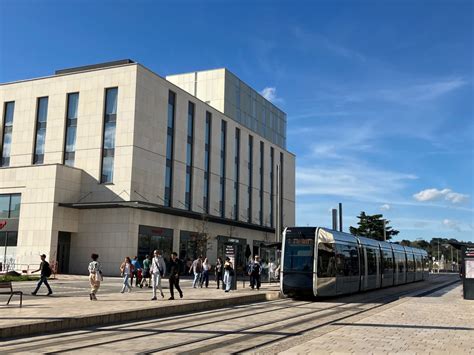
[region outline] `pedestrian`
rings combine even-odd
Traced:
[[[224,265],[224,277],[223,281],[225,284],[225,292],[229,292],[232,286],[233,278],[235,273],[233,267],[232,262],[231,262],[229,257],[226,257]]]
[[[156,293],[157,287],[160,291],[161,297],[164,298],[164,294],[162,289],[161,282],[162,277],[164,277],[166,270],[166,265],[160,251],[155,249],[154,254],[154,258],[152,259],[151,266],[152,284],[153,292],[153,296],[151,300],[157,300]]]
[[[257,290],[259,290],[261,285],[261,277],[262,267],[260,263],[260,259],[258,255],[256,255],[253,262],[250,265],[250,273],[249,271],[250,278],[250,285],[251,289],[257,288]]]
[[[271,260],[270,258],[269,269],[269,274],[268,281],[270,282],[277,279],[276,276],[275,270],[277,269],[277,265],[272,258]]]
[[[131,293],[131,284],[129,284],[129,280],[134,270],[133,271],[134,266],[131,262],[130,257],[125,257],[124,261],[121,265],[120,267],[121,275],[123,278],[123,286],[121,292],[122,293],[124,293],[127,288],[129,293],[130,291]]]
[[[207,257],[206,257],[203,262],[202,267],[202,274],[200,286],[202,287],[203,285],[204,284],[206,288],[208,288],[209,282],[209,274],[211,267]]]
[[[191,273],[191,270],[194,274],[194,278],[192,286],[194,288],[196,288],[196,284],[200,284],[201,276],[203,267],[202,266],[202,256],[200,256],[195,260],[194,260],[189,270],[189,273]]]
[[[141,280],[139,280],[139,270],[141,270],[141,265],[139,261],[137,256],[135,256],[131,263],[132,263],[133,267],[133,271],[131,275],[130,286],[133,287],[133,279],[135,276],[135,286],[138,287]]]
[[[149,255],[146,255],[145,259],[143,261],[143,276],[140,284],[140,288],[144,287],[143,286],[143,284],[145,284],[145,288],[146,287],[152,288],[151,277],[151,272],[150,270],[151,266],[151,262],[152,262]]]
[[[50,277],[52,272],[51,268],[49,264],[46,260],[46,256],[47,255],[43,254],[40,256],[41,262],[38,270],[32,271],[32,273],[34,273],[40,271],[41,271],[40,278],[37,284],[37,286],[35,290],[31,293],[32,295],[36,296],[37,293],[42,284],[44,283],[48,290],[47,296],[52,295],[52,290],[48,282],[48,278]]]
[[[173,252],[171,255],[170,265],[169,282],[170,292],[171,296],[168,300],[174,300],[174,287],[179,292],[180,298],[183,298],[183,293],[179,285],[179,277],[183,266],[182,265],[182,261],[177,257],[177,253]]]
[[[221,288],[220,287],[220,283],[223,279],[223,262],[221,257],[218,257],[217,260],[215,270],[215,278],[217,285],[217,289]],[[222,281],[222,283],[224,287],[224,283]]]
[[[100,282],[103,280],[101,266],[99,262],[97,260],[99,256],[98,254],[93,253],[91,256],[92,261],[90,262],[88,267],[89,273],[89,279],[91,288],[90,299],[91,300],[97,300],[96,295],[97,292],[100,286]]]

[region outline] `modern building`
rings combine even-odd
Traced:
[[[117,274],[119,265],[125,256],[143,256],[155,249],[162,249],[166,259],[174,249],[185,260],[194,258],[199,253],[207,254],[211,262],[233,249],[237,266],[243,266],[246,255],[260,253],[269,258],[275,253],[268,245],[277,241],[283,226],[295,224],[295,156],[286,150],[286,115],[226,69],[171,76],[165,79],[132,60],[119,61],[55,71],[53,76],[0,84],[1,115],[0,120],[0,261],[2,266],[22,270],[39,263],[39,254],[46,253],[62,273],[86,273],[90,254],[97,251],[106,274]]]

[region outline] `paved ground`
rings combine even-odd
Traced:
[[[434,275],[429,282],[422,282],[345,297],[316,302],[285,299],[191,314],[101,327],[97,327],[51,335],[44,335],[0,343],[2,353],[54,352],[113,353],[180,353],[184,354],[213,353],[303,354],[336,353],[436,353],[455,354],[474,353],[472,343],[474,336],[474,302],[462,300],[460,283],[456,281],[456,275]],[[417,293],[422,297],[413,297]]]

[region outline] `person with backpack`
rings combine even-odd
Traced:
[[[151,264],[152,262],[149,255],[146,255],[145,259],[143,261],[143,276],[140,284],[140,288],[142,288],[145,283],[145,287],[152,288],[151,273]]]
[[[122,293],[124,293],[127,288],[129,293],[131,292],[131,284],[129,284],[129,280],[131,275],[133,274],[134,268],[131,262],[131,261],[130,257],[126,257],[120,267],[121,275],[123,278],[123,286],[121,292]]]
[[[225,285],[225,292],[229,292],[232,286],[233,280],[233,278],[235,274],[232,263],[229,257],[226,257],[224,265],[224,277],[223,281]]]
[[[169,285],[171,297],[170,296],[169,300],[174,300],[174,287],[179,292],[180,298],[183,298],[183,293],[179,285],[179,277],[183,269],[183,264],[181,260],[177,258],[177,254],[178,253],[174,252],[171,255],[170,265],[169,280]]]
[[[152,280],[153,296],[151,300],[157,300],[156,293],[157,287],[160,291],[161,297],[164,298],[164,294],[162,289],[161,282],[162,277],[164,277],[166,270],[166,265],[160,251],[155,249],[154,254],[154,258],[152,259],[151,266],[150,271],[151,269]]]
[[[258,255],[256,255],[253,262],[251,262],[249,270],[250,282],[250,286],[253,290],[255,286],[259,291],[261,284],[261,277],[262,267],[260,263],[260,259]]]
[[[194,274],[194,276],[193,285],[192,283],[193,288],[196,288],[196,284],[200,284],[202,288],[201,279],[203,266],[202,265],[202,256],[200,256],[195,260],[194,260],[189,270],[189,272],[190,274],[192,270]]]
[[[103,280],[101,267],[99,262],[97,260],[99,256],[98,254],[93,253],[91,256],[92,261],[90,262],[88,267],[89,273],[89,279],[91,287],[90,300],[97,300],[96,294],[100,286],[100,282]]]
[[[46,260],[46,256],[47,255],[43,254],[39,257],[41,258],[41,262],[38,270],[32,271],[32,274],[36,272],[41,271],[41,273],[39,281],[38,281],[36,289],[31,293],[32,295],[36,296],[37,293],[42,284],[44,283],[48,290],[47,296],[49,296],[53,293],[51,288],[48,282],[48,278],[51,276],[52,272],[51,268],[49,264]]]

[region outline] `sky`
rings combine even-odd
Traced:
[[[50,75],[58,69],[127,58],[137,61],[162,76],[198,70],[226,67],[273,102],[287,113],[287,149],[296,155],[296,224],[302,226],[331,226],[331,209],[343,204],[344,230],[356,225],[358,213],[383,214],[400,233],[394,240],[443,237],[474,242],[474,99],[473,84],[474,2],[457,0],[307,1],[44,1],[0,0],[0,82]]]

